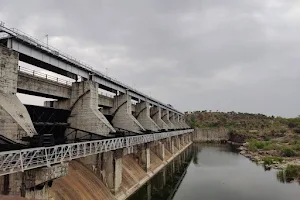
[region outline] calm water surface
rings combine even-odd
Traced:
[[[182,154],[151,180],[135,194],[129,199],[134,200],[146,199],[149,200],[201,200],[233,200],[237,199],[246,200],[300,200],[300,184],[296,182],[292,183],[283,183],[278,181],[275,170],[265,171],[263,167],[259,166],[237,153],[229,145],[211,145],[195,144]]]

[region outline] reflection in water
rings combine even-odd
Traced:
[[[175,194],[186,174],[186,171],[189,165],[195,154],[193,146],[190,146],[183,152],[179,155],[163,169],[156,175],[145,185],[134,194],[128,199],[135,200],[140,200],[144,199],[151,200],[149,199],[156,200],[171,200]]]
[[[238,154],[235,148],[228,145],[202,144],[193,144],[145,185],[128,199],[135,200],[140,200],[144,199],[151,200],[192,200],[205,199],[216,200],[220,199],[225,200],[239,199],[248,200],[256,199],[273,200],[281,200],[285,199],[292,200],[299,200],[300,192],[300,188],[297,183],[285,184],[281,184],[288,182],[280,173],[273,170],[265,171],[262,167],[257,165],[246,158]]]

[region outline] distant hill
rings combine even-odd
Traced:
[[[211,128],[224,127],[232,131],[236,131],[241,133],[245,132],[252,133],[258,132],[262,133],[277,132],[284,132],[291,131],[296,133],[300,133],[300,118],[284,118],[280,117],[268,116],[261,114],[244,113],[236,112],[214,112],[200,111],[196,111],[191,113],[186,113],[186,120],[189,125],[194,128]]]

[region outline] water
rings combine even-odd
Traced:
[[[232,200],[236,199],[247,200],[300,200],[300,184],[296,182],[290,183],[281,183],[277,178],[275,170],[265,171],[263,167],[256,164],[236,152],[229,145],[211,145],[195,144],[186,151],[171,163],[138,191],[129,198],[133,200],[200,200],[198,199],[209,200]]]

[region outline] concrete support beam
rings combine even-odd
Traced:
[[[165,147],[164,143],[163,143],[159,141],[158,141],[156,145],[152,148],[156,155],[163,161],[165,161]]]
[[[141,133],[146,130],[143,127],[132,114],[132,112],[131,97],[127,94],[121,94],[123,95],[115,96],[114,101],[114,105],[111,111],[112,114],[113,112],[113,118],[112,123],[115,128],[118,128],[124,130],[130,131],[136,133]]]
[[[71,127],[90,132],[94,133],[101,136],[106,136],[110,134],[115,132],[115,130],[102,113],[98,109],[98,84],[94,82],[90,81],[85,81],[81,82],[77,82],[72,84],[72,89],[71,108],[71,113],[68,121]],[[77,137],[81,137],[88,134],[79,131],[77,134]],[[74,134],[69,136],[74,137]]]
[[[146,144],[142,144],[138,145],[137,150],[136,156],[138,160],[139,165],[146,171],[144,172],[149,172],[150,170],[150,144],[148,143],[144,143]]]
[[[103,161],[103,167],[102,171],[103,179],[104,184],[109,188],[112,193],[116,195],[120,192],[122,180],[122,163],[123,149],[118,149],[118,150],[106,152],[102,154],[103,158],[102,163]]]
[[[44,97],[48,98],[63,99],[67,99],[71,98],[71,87],[68,85],[43,78],[36,76],[31,75],[23,72],[18,72],[18,85],[17,83],[18,92],[31,95],[35,95]]]
[[[136,106],[136,118],[145,129],[148,130],[155,132],[158,132],[160,129],[160,127],[151,119],[150,114],[150,106],[148,102],[144,101],[145,102],[137,103]]]
[[[27,136],[31,137],[36,134],[37,134],[27,110],[21,102],[16,95],[17,91],[18,71],[18,65],[19,55],[15,52],[11,50],[4,47],[0,46],[0,120],[0,134],[5,137],[16,142],[21,143],[26,143],[20,139]]]
[[[161,108],[156,106],[152,106],[154,107],[151,107],[150,112],[151,117],[156,124],[161,128],[159,129],[166,130],[170,129],[170,127],[166,124],[167,123],[163,121],[162,118]]]
[[[170,129],[176,129],[176,128],[170,120],[169,111],[164,109],[162,111],[162,120],[167,124]]]

